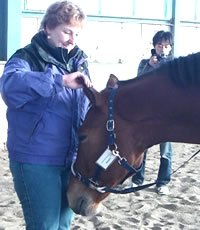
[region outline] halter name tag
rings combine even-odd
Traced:
[[[107,149],[106,149],[102,155],[97,159],[96,164],[97,164],[105,170],[112,164],[117,157],[114,155],[113,155],[111,150]]]

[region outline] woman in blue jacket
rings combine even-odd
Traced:
[[[66,195],[70,174],[70,167],[72,162],[76,156],[77,144],[76,132],[82,121],[88,109],[89,103],[83,92],[82,86],[76,78],[82,78],[87,87],[91,87],[87,65],[86,56],[82,50],[76,44],[76,38],[83,26],[84,21],[86,17],[80,8],[76,5],[67,1],[60,1],[51,5],[47,10],[42,20],[40,30],[32,39],[29,45],[17,51],[9,60],[6,64],[1,80],[1,91],[2,97],[7,106],[8,133],[7,146],[9,154],[10,168],[13,178],[15,189],[21,203],[26,224],[26,229],[31,230],[47,230],[69,229],[74,213],[69,207]]]

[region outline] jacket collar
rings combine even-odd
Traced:
[[[78,46],[75,46],[68,54],[68,50],[66,48],[58,47],[54,47],[48,42],[47,37],[44,31],[39,31],[32,39],[30,44],[37,48],[36,49],[38,52],[40,56],[44,61],[49,63],[49,62],[60,66],[65,69],[67,68],[67,64],[69,61],[69,59],[75,56],[76,56],[76,54],[81,52],[81,51]]]

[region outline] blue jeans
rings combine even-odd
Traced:
[[[19,163],[14,161],[10,161],[10,169],[13,177],[14,185],[16,191],[19,199],[22,206],[24,216],[27,230],[66,230],[70,229],[71,222],[74,216],[74,212],[69,208],[66,193],[68,185],[71,172],[69,167],[40,165]]]
[[[160,165],[158,174],[156,182],[157,187],[168,184],[170,182],[172,170],[172,147],[170,142],[160,143]],[[137,184],[142,184],[144,180],[145,171],[146,155],[147,151],[145,151],[144,154],[142,170],[132,177],[132,181],[136,183]]]

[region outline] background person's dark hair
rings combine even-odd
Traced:
[[[172,33],[167,31],[162,31],[164,30],[160,31],[159,31],[154,35],[153,40],[153,45],[155,48],[155,45],[163,41],[163,40],[165,41],[169,41],[169,43],[171,46],[172,48],[173,42]]]

